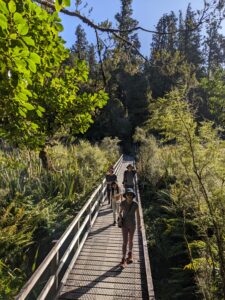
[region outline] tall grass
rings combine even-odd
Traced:
[[[11,150],[7,152],[0,150],[0,263],[0,299],[12,299],[21,287],[25,280],[40,262],[51,246],[51,240],[59,237],[65,228],[87,199],[88,195],[98,183],[109,165],[115,162],[119,155],[119,150],[117,146],[117,141],[108,140],[108,144],[105,140],[102,145],[92,145],[86,141],[82,141],[77,145],[66,147],[59,145],[48,149],[48,154],[53,167],[53,171],[49,172],[43,169],[39,159],[38,152],[26,150]],[[43,245],[45,245],[45,252],[41,251]],[[113,156],[108,154],[113,152]]]

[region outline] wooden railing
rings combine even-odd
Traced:
[[[101,184],[97,187],[81,210],[79,212],[63,234],[40,265],[15,298],[17,300],[31,299],[40,300],[48,299],[50,300],[54,299],[61,285],[65,283],[71,269],[77,259],[90,230],[94,223],[98,214],[100,205],[106,199],[106,180],[104,179]],[[122,155],[114,166],[115,172],[117,174],[123,161],[123,157]]]
[[[142,243],[144,256],[145,270],[146,274],[147,288],[148,292],[149,300],[155,300],[155,296],[154,291],[152,277],[151,271],[150,262],[148,251],[148,247],[147,242],[145,229],[143,212],[142,208],[141,199],[139,191],[138,182],[138,178],[136,174],[135,179],[135,186],[136,200],[138,201],[139,207],[140,216],[141,224],[141,229]]]

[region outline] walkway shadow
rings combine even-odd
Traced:
[[[99,217],[107,215],[112,213],[112,209],[110,207],[108,210],[104,210],[103,212],[103,210],[99,212],[98,217],[99,219]]]
[[[84,295],[91,289],[104,279],[108,277],[115,277],[119,275],[123,270],[123,268],[119,265],[117,265],[108,270],[103,274],[98,277],[97,277],[92,281],[87,284],[77,288],[71,290],[60,295],[60,297],[65,297],[65,298],[71,294],[72,293],[80,294],[77,296],[80,297]]]
[[[99,233],[104,231],[108,229],[108,228],[113,226],[114,225],[110,224],[106,226],[105,226],[94,231],[91,231],[89,234],[89,236],[94,236],[99,234]]]

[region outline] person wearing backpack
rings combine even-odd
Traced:
[[[122,250],[122,258],[120,264],[124,267],[128,262],[128,264],[133,262],[133,255],[132,251],[133,247],[133,240],[134,234],[136,227],[136,215],[137,217],[137,225],[139,230],[141,228],[140,219],[139,207],[137,202],[133,199],[137,196],[132,188],[128,188],[122,196],[126,199],[120,203],[120,209],[118,221],[120,221],[120,223],[122,230],[123,241]],[[128,246],[128,255],[126,259],[127,248],[127,244]]]
[[[134,188],[134,179],[136,174],[136,170],[134,170],[134,167],[130,164],[127,166],[127,170],[124,171],[123,180],[123,182],[122,182],[124,186],[125,190],[129,188]]]
[[[117,182],[115,180],[111,185],[111,194],[112,202],[113,216],[113,220],[114,220],[113,224],[115,227],[116,223],[116,217],[119,213],[119,209],[120,203],[122,199],[122,195],[121,190]]]

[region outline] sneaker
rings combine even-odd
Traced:
[[[116,226],[116,221],[114,221],[113,224],[113,226]]]
[[[126,260],[128,264],[133,263],[133,259],[132,252],[130,252],[129,251],[128,256]]]

